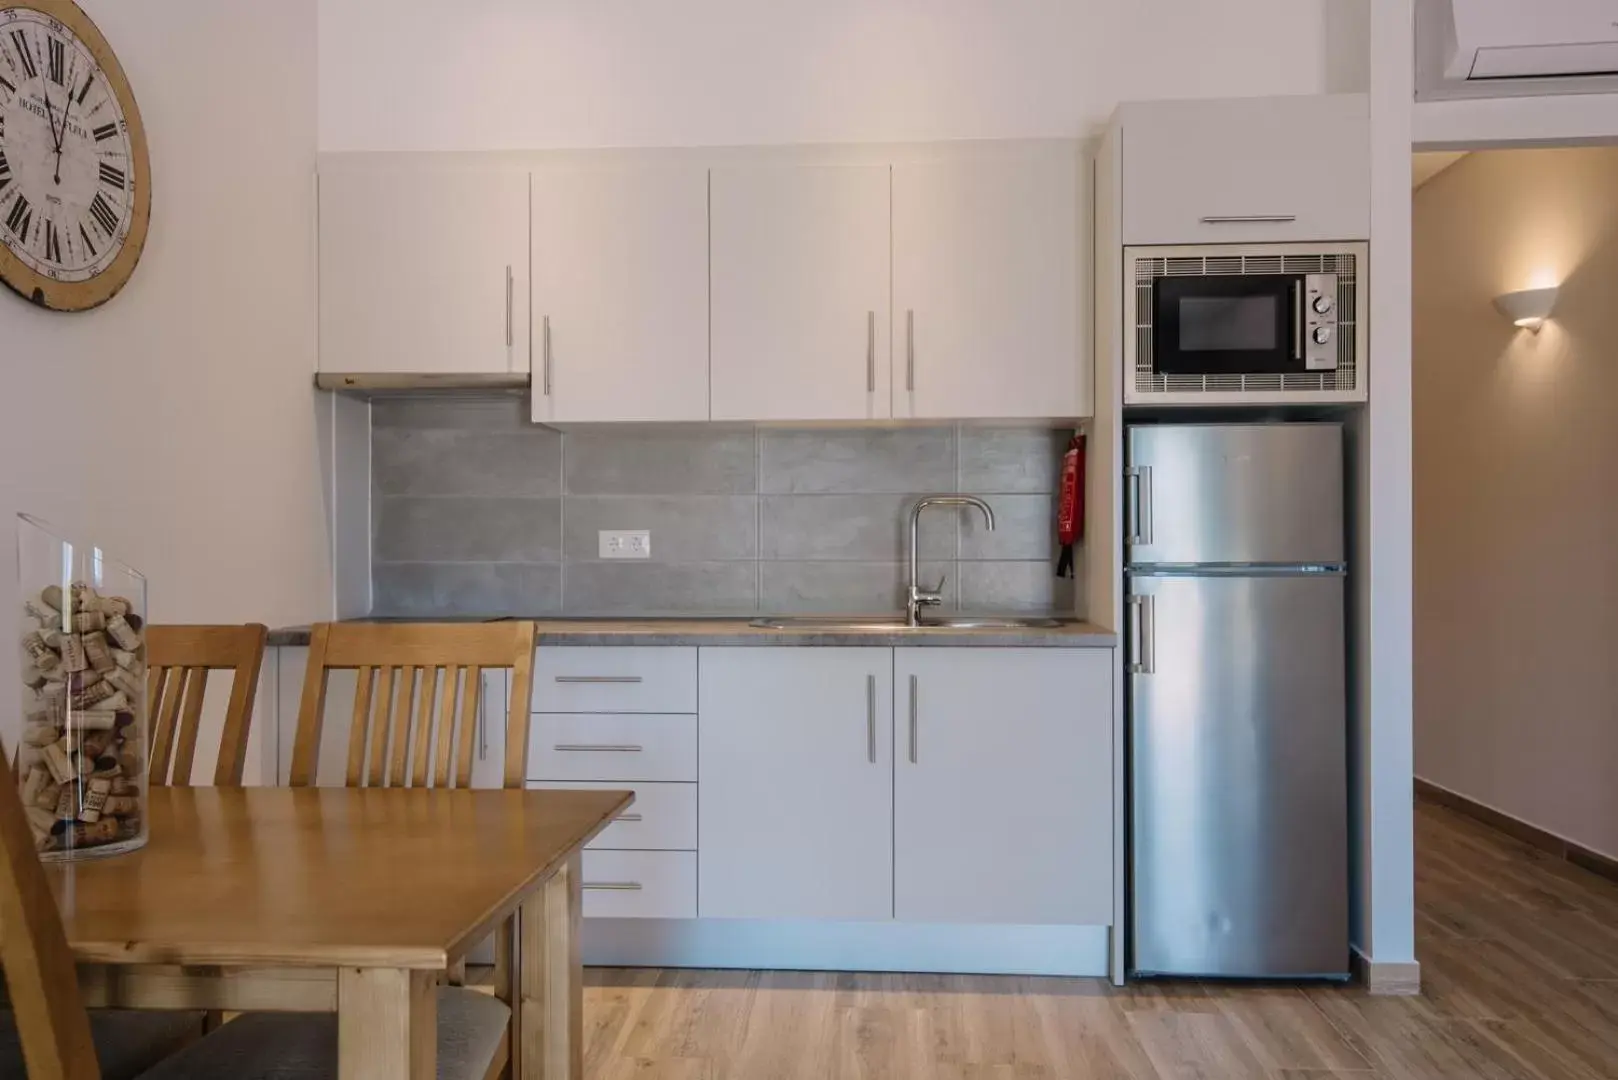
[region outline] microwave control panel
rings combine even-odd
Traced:
[[[1338,279],[1336,274],[1308,274],[1304,283],[1305,312],[1300,324],[1304,332],[1304,353],[1307,371],[1335,371],[1338,366],[1339,344]]]

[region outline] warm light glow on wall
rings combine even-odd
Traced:
[[[1494,301],[1496,308],[1517,326],[1537,333],[1553,312],[1559,289],[1555,284],[1547,287],[1534,288],[1500,295]]]

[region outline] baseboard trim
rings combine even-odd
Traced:
[[[1413,780],[1417,797],[1460,813],[1511,837],[1604,878],[1618,882],[1618,860],[1443,787],[1417,777]]]
[[[1357,947],[1351,953],[1352,969],[1355,982],[1365,988],[1371,996],[1415,996],[1421,993],[1420,962],[1376,962],[1365,956]]]

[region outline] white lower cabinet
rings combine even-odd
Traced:
[[[1113,906],[1112,691],[1111,650],[902,648],[895,650],[896,748],[894,778],[894,913],[900,922],[1110,925]]]
[[[697,855],[692,852],[666,851],[626,851],[589,849],[582,854],[583,915],[593,918],[691,919],[697,916]]]
[[[884,920],[892,918],[892,651],[884,648],[703,648],[700,653],[699,850],[699,913],[702,918]]]

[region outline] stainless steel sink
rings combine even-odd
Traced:
[[[1041,629],[1060,628],[1063,622],[1050,618],[986,617],[968,616],[924,619],[920,626],[910,627],[902,617],[860,617],[802,616],[798,617],[770,617],[753,620],[750,625],[757,628],[779,630],[797,630],[892,632],[921,632],[937,629]]]

